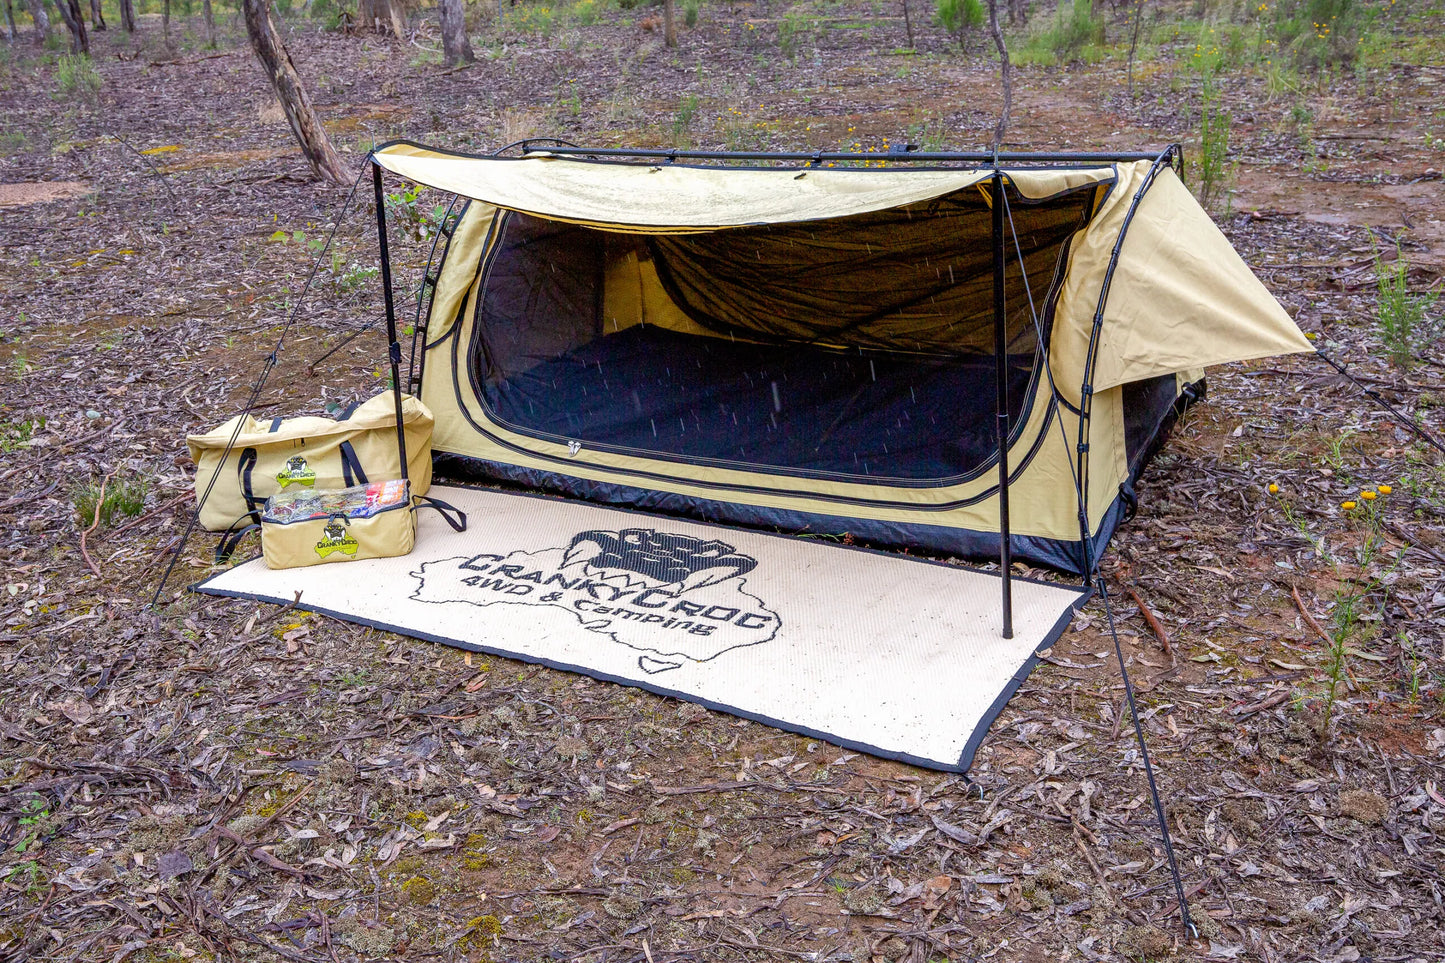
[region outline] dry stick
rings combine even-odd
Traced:
[[[1146,623],[1160,642],[1165,653],[1174,661],[1174,654],[1170,640],[1166,631],[1155,615],[1132,586],[1126,584],[1124,587],[1135,603],[1144,618]]]
[[[1334,640],[1307,609],[1300,595],[1297,585],[1292,587],[1292,595],[1302,616],[1309,627],[1325,642],[1332,645]]]
[[[992,143],[992,151],[997,152],[1002,144],[1010,118],[1012,94],[1012,70],[1009,56],[997,15],[997,0],[988,0],[990,31],[1001,60],[1001,71],[1004,101]]]
[[[104,503],[105,493],[108,483],[115,474],[118,469],[104,477],[96,503],[94,518],[91,525],[81,533],[79,545],[82,556],[87,565],[97,578],[103,578],[102,573],[97,565],[88,552],[87,543],[87,536],[98,527]]]

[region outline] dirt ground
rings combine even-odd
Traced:
[[[1210,371],[1210,397],[1184,419],[1142,484],[1140,515],[1120,531],[1105,561],[1198,936],[1183,934],[1100,603],[1093,601],[997,720],[968,779],[885,762],[666,698],[507,660],[474,656],[292,610],[197,597],[183,587],[209,571],[210,539],[193,539],[158,613],[145,607],[191,505],[183,435],[232,416],[277,334],[345,191],[312,182],[236,22],[223,18],[219,50],[205,50],[178,16],[169,49],[151,18],[133,40],[114,30],[94,35],[97,87],[62,86],[56,50],[0,44],[0,960],[195,960],[1098,960],[1421,961],[1445,958],[1445,475],[1440,458],[1315,358],[1299,356]],[[650,10],[601,7],[589,25],[522,4],[476,29],[477,66],[445,71],[429,22],[407,43],[290,25],[291,50],[340,149],[356,169],[369,145],[398,135],[479,152],[543,133],[586,144],[874,148],[901,140],[967,149],[985,145],[1001,98],[981,38],[965,53],[929,24],[908,54],[901,20],[877,3],[831,3],[800,31],[795,6],[706,4],[676,50],[664,48]],[[1404,53],[1368,68],[1273,82],[1261,66],[1223,72],[1236,193],[1218,223],[1307,332],[1421,426],[1445,434],[1445,369],[1436,340],[1405,366],[1389,363],[1376,322],[1375,251],[1408,258],[1414,290],[1441,289],[1445,12],[1424,3],[1395,26]],[[1151,44],[1129,99],[1124,60],[1020,70],[1009,144],[1034,148],[1151,148],[1182,140],[1195,163],[1201,107],[1190,30]],[[383,340],[373,329],[309,375],[305,363],[378,314],[372,223],[364,206],[345,221],[260,408],[265,415],[323,410],[379,389]],[[76,492],[107,479],[144,499],[106,524],[79,515]],[[427,244],[419,237],[401,247],[402,285],[413,284]],[[416,235],[437,197],[398,205]]]

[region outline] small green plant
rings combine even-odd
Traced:
[[[1020,51],[1016,61],[1022,64],[1050,64],[1090,58],[1088,52],[1105,41],[1105,19],[1094,12],[1092,0],[1060,0],[1053,19],[1044,22],[1042,27],[1031,35]]]
[[[431,237],[439,228],[446,213],[446,205],[435,205],[428,207],[423,203],[426,188],[419,185],[409,185],[396,192],[387,194],[385,200],[386,212],[400,231],[421,240]]]
[[[1372,638],[1376,631],[1369,617],[1373,594],[1380,592],[1380,599],[1373,600],[1376,608],[1382,608],[1388,593],[1388,573],[1373,574],[1372,570],[1385,545],[1381,532],[1385,498],[1392,490],[1388,485],[1363,490],[1358,498],[1344,501],[1342,507],[1350,518],[1361,522],[1359,543],[1354,552],[1354,569],[1350,572],[1337,563],[1334,567],[1337,580],[1327,635],[1327,659],[1324,667],[1325,679],[1318,736],[1322,744],[1327,740],[1340,686],[1349,674],[1349,656],[1359,654],[1358,645]],[[1391,567],[1391,571],[1400,564],[1401,555]]]
[[[118,515],[134,517],[139,515],[143,509],[149,485],[143,477],[124,478],[113,478],[107,483],[91,481],[75,489],[72,495],[72,502],[76,515],[76,522],[82,529],[89,528],[98,518],[101,527],[109,527]]]
[[[38,840],[40,829],[39,824],[50,815],[48,804],[44,798],[36,796],[22,805],[17,822],[21,837],[14,847],[14,851],[22,854],[34,848]]]
[[[802,45],[811,35],[815,27],[815,21],[796,10],[790,10],[784,16],[778,25],[778,39],[780,51],[790,62],[794,61]]]
[[[1202,99],[1200,130],[1200,154],[1196,168],[1198,172],[1198,200],[1206,209],[1217,208],[1227,210],[1231,191],[1232,169],[1228,156],[1232,117],[1228,109],[1220,106],[1218,90],[1211,79],[1206,77],[1201,85]]]
[[[960,47],[964,45],[967,32],[982,26],[986,19],[984,8],[980,0],[938,0],[935,12],[935,18],[939,26],[959,39]]]
[[[355,262],[343,265],[333,257],[332,272],[336,280],[336,286],[342,291],[351,292],[361,289],[379,274],[379,269],[373,265],[367,265]]]
[[[57,63],[56,82],[57,86],[62,93],[91,98],[97,94],[102,84],[102,80],[96,71],[90,57],[84,54],[72,55],[67,54],[60,57]]]
[[[683,7],[684,19],[685,26],[689,29],[695,28],[699,20],[700,8],[700,0],[685,0]]]
[[[37,859],[30,859],[8,866],[0,875],[0,881],[22,885],[27,895],[34,895],[44,891],[46,887],[45,875]]]
[[[679,100],[672,126],[672,137],[674,145],[683,146],[687,139],[688,132],[696,115],[700,102],[697,95],[688,92]]]
[[[1438,323],[1430,319],[1430,313],[1440,295],[1436,292],[1415,294],[1410,291],[1408,277],[1411,265],[1397,246],[1394,262],[1386,262],[1376,250],[1375,270],[1377,293],[1376,314],[1381,336],[1391,363],[1402,368],[1412,367],[1422,349],[1438,335]]]
[[[1316,69],[1349,66],[1357,58],[1362,32],[1370,21],[1362,0],[1276,0],[1272,5],[1272,19],[1267,28],[1272,35],[1271,42],[1274,49],[1286,54],[1301,68]]]
[[[16,451],[28,443],[34,436],[36,432],[44,427],[45,421],[44,417],[32,418],[26,418],[8,421],[0,421],[0,453],[10,454]]]

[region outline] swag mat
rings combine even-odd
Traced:
[[[529,495],[437,486],[433,494],[468,513],[468,531],[458,534],[429,512],[420,515],[416,549],[408,556],[286,570],[269,570],[260,559],[245,562],[196,586],[201,593],[286,604],[300,595],[301,608],[414,637],[563,669],[668,695],[850,748],[945,771],[965,772],[989,725],[1036,662],[1036,653],[1057,640],[1088,593],[1079,587],[1014,580],[1014,638],[1000,639],[996,574],[812,540],[732,529]]]

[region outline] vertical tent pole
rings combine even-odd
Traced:
[[[408,480],[408,466],[399,375],[401,348],[398,340],[394,306],[391,270],[390,264],[381,168],[373,158],[368,158],[372,164],[374,193],[388,340],[388,348],[396,424],[401,480]]]
[[[1004,181],[1001,172],[995,167],[992,182],[993,299],[994,303],[995,371],[997,400],[996,415],[996,433],[999,475],[1000,564],[1002,579],[1002,638],[1013,638],[1011,586],[1011,548],[1010,541],[1008,441],[1010,433],[1005,285],[1004,217],[1003,202]]]

